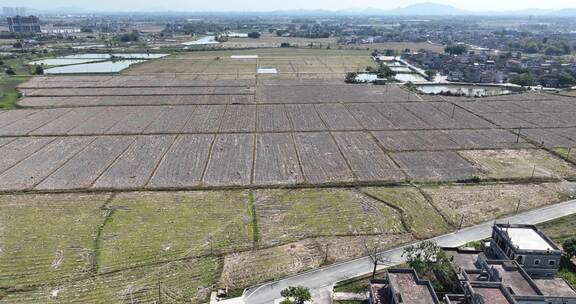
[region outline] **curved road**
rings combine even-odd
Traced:
[[[266,304],[277,302],[280,296],[280,291],[289,286],[304,286],[310,288],[315,298],[315,303],[324,303],[330,296],[330,289],[333,284],[340,281],[372,272],[373,264],[369,256],[354,260],[318,269],[301,274],[247,289],[242,298],[231,299],[220,303]],[[503,223],[537,224],[576,213],[576,199],[562,203],[533,210],[520,214],[496,220]],[[484,239],[490,237],[494,221],[484,223],[431,239],[437,242],[440,246],[447,247],[460,246],[468,242]],[[400,247],[380,253],[379,258],[385,265],[379,267],[379,269],[403,263],[402,255],[404,247]]]

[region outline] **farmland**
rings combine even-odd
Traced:
[[[419,95],[395,83],[382,86],[343,83],[343,74],[372,64],[368,51],[355,50],[279,49],[185,52],[137,66],[120,75],[80,76],[37,76],[19,86],[25,96],[17,102],[22,108],[0,111],[0,268],[8,270],[0,273],[0,303],[37,302],[152,301],[205,302],[213,287],[241,288],[337,262],[353,259],[376,249],[391,248],[518,212],[560,202],[576,195],[574,155],[567,152],[576,145],[576,98],[542,93],[528,93],[474,99]],[[279,74],[256,74],[259,67],[278,68]],[[258,55],[258,59],[232,59],[233,55]]]

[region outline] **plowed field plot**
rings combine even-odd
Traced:
[[[77,127],[85,122],[102,111],[102,109],[98,108],[90,108],[88,109],[77,109],[70,111],[54,120],[31,132],[30,131],[30,135],[62,135],[66,134],[71,130]]]
[[[530,122],[514,116],[509,113],[486,113],[480,115],[496,125],[503,128],[538,128],[538,124]]]
[[[250,185],[251,181],[254,145],[254,135],[250,134],[223,134],[217,136],[212,148],[210,158],[203,181],[206,185],[211,186]]]
[[[533,147],[522,138],[507,130],[495,129],[482,129],[478,130],[448,130],[443,132],[450,137],[450,139],[457,143],[460,149],[475,149],[498,148],[528,148]]]
[[[256,85],[254,81],[242,80],[226,80],[208,81],[184,79],[178,75],[170,75],[166,76],[158,75],[143,76],[145,75],[135,76],[118,75],[104,78],[96,76],[53,76],[49,82],[46,77],[36,77],[18,87],[23,89],[46,88],[109,88],[152,87],[248,87]],[[60,79],[65,80],[69,81],[60,81]]]
[[[315,106],[315,107],[323,122],[327,125],[330,130],[358,130],[362,128],[360,124],[356,120],[352,114],[348,111],[344,105],[340,104],[319,104]]]
[[[307,84],[304,82],[291,81],[283,84],[275,84],[259,85],[257,88],[257,101],[260,103],[328,103],[351,102],[395,102],[418,101],[415,95],[392,85],[388,86],[374,86],[358,85],[336,84]]]
[[[191,58],[170,58],[163,60],[156,60],[132,68],[125,72],[125,74],[132,75],[139,75],[152,73],[156,74],[169,73],[185,73],[202,74],[229,75],[229,79],[236,79],[235,75],[240,74],[255,74],[256,70],[256,60],[252,60],[240,61],[218,56],[209,59]]]
[[[463,128],[467,127],[467,124],[453,117],[449,114],[445,113],[429,103],[415,103],[411,104],[402,104],[407,110],[430,126],[435,129],[448,129]]]
[[[358,181],[398,181],[406,177],[402,172],[384,152],[378,145],[374,139],[367,133],[351,132],[333,133],[339,147],[351,168]]]
[[[143,133],[150,134],[180,133],[188,121],[192,114],[196,108],[195,106],[175,106],[171,107],[165,107],[164,110],[157,119],[147,126]]]
[[[284,105],[257,105],[257,131],[263,132],[272,131],[291,131],[291,124],[288,118],[285,107]]]
[[[136,107],[121,120],[112,127],[106,131],[106,134],[140,134],[152,123],[157,119],[164,110],[164,107]]]
[[[449,226],[431,203],[427,201],[425,197],[421,194],[419,190],[413,187],[397,187],[391,188],[377,187],[363,188],[362,191],[392,206],[401,210],[401,214],[404,218],[405,222],[409,225],[410,231],[420,238],[428,238],[442,234],[450,230]]]
[[[83,123],[74,128],[66,133],[69,135],[99,135],[103,134],[124,118],[124,117],[130,113],[131,109],[127,107],[110,107],[108,108],[103,108],[99,111],[89,118]]]
[[[254,183],[261,185],[296,184],[302,183],[304,181],[293,139],[291,134],[279,134],[269,133],[267,134],[258,134],[256,141],[256,157],[254,167]]]
[[[101,233],[102,238],[97,263],[99,273],[113,271],[158,262],[212,254],[223,253],[252,248],[253,236],[253,220],[251,216],[251,207],[248,191],[213,191],[209,192],[167,192],[123,193],[114,198],[109,207],[115,211]]]
[[[153,188],[157,187],[166,188],[189,187],[201,185],[201,179],[207,164],[211,145],[214,140],[215,135],[205,135],[200,134],[196,135],[182,135],[178,137],[159,165],[147,187]]]
[[[404,171],[411,177],[419,181],[453,181],[467,179],[480,175],[480,171],[455,152],[445,151],[447,152],[401,152],[392,154],[392,156]]]
[[[315,184],[320,183],[341,182],[352,181],[354,177],[347,164],[340,152],[335,142],[329,133],[298,133],[294,135],[296,146],[301,162],[303,172],[307,182]]]
[[[190,105],[205,104],[209,105],[214,104],[255,104],[254,95],[173,95],[171,96],[111,96],[99,97],[95,96],[53,97],[27,97],[19,101],[20,105],[28,107],[77,107],[100,106],[124,106],[147,105]]]
[[[567,113],[511,113],[511,115],[520,119],[536,125],[542,128],[568,127],[576,126],[576,112],[569,112]]]
[[[209,106],[203,105],[201,106],[197,106],[195,110],[191,115],[187,123],[182,130],[182,132],[191,133],[213,132],[217,132],[220,128],[222,116],[225,114],[226,106],[221,105],[213,106]]]
[[[2,156],[0,159],[0,174],[36,152],[42,148],[55,139],[56,138],[36,138],[30,137],[32,138],[20,138],[13,141],[10,137],[11,142],[4,145],[0,148],[0,152]]]
[[[491,128],[495,126],[486,120],[480,117],[465,110],[455,106],[449,103],[443,102],[435,102],[433,103],[428,103],[439,111],[443,113],[448,117],[449,117],[449,121],[455,120],[457,124],[463,128],[474,128],[472,129]],[[422,103],[419,105],[426,105],[426,103]],[[414,106],[412,105],[406,105],[409,106]]]
[[[431,129],[432,127],[416,116],[410,112],[400,104],[384,103],[375,103],[373,106],[375,110],[376,110],[395,126],[394,129],[415,129],[419,130],[426,129]]]
[[[285,105],[286,110],[288,114],[289,120],[291,121],[293,130],[296,131],[319,131],[326,130],[326,127],[322,121],[322,120],[316,111],[314,105]]]
[[[175,136],[142,136],[135,139],[137,140],[121,154],[115,161],[97,180],[94,185],[95,188],[112,188],[116,189],[131,188],[140,188],[146,185],[161,159],[174,141]]]
[[[328,263],[349,261],[354,258],[370,254],[365,248],[379,248],[383,250],[411,242],[414,240],[410,234],[406,234],[366,236],[322,237],[304,240],[289,244],[266,249],[256,250],[229,255],[225,257],[221,283],[232,288],[242,288],[300,273],[307,270],[317,268]],[[329,249],[326,255],[326,248]]]
[[[100,175],[135,141],[135,138],[126,136],[114,136],[112,137],[102,137],[95,140],[37,186],[36,189],[45,190],[55,190],[84,189],[89,188]]]
[[[254,94],[254,89],[242,87],[183,87],[161,88],[152,88],[149,87],[145,88],[70,88],[48,89],[41,89],[27,90],[26,95],[33,97],[44,97],[91,96],[161,96],[184,95],[249,95]]]
[[[75,194],[62,194],[36,195],[6,195],[0,196],[0,221],[2,229],[0,260],[0,288],[14,288],[44,284],[54,283],[65,280],[75,279],[89,274],[94,259],[94,236],[99,226],[104,220],[104,214],[100,209],[108,198],[109,194],[93,194],[89,195]]]
[[[568,198],[568,194],[564,184],[532,184],[510,185],[496,184],[494,185],[452,186],[430,187],[424,187],[423,190],[431,197],[433,204],[439,208],[455,226],[459,226],[461,220],[466,226],[484,222],[510,214],[515,213],[517,208],[520,212],[536,208],[544,205],[558,203]]]
[[[521,178],[542,177],[563,178],[576,176],[576,167],[549,153],[542,150],[527,149],[523,150],[489,150],[463,151],[459,152],[463,157],[476,164],[483,171],[482,175],[491,178]]]
[[[39,183],[83,149],[95,139],[88,137],[68,137],[55,139],[32,155],[16,164],[9,169],[0,174],[0,190],[25,190],[30,189]]]
[[[263,190],[255,192],[255,203],[259,232],[259,239],[262,245],[267,246],[315,236],[326,236],[395,233],[405,232],[400,221],[400,216],[395,210],[380,202],[371,199],[357,192],[350,190],[331,189],[325,190],[311,189],[309,190]]]
[[[256,123],[256,106],[252,105],[230,105],[226,107],[226,111],[224,114],[222,124],[219,131],[226,132],[254,132]]]
[[[23,119],[38,112],[37,110],[13,110],[11,111],[5,111],[1,113],[0,114],[0,128],[2,128],[10,125],[11,124]]]
[[[25,135],[37,129],[67,113],[71,109],[51,109],[39,111],[30,115],[27,115],[23,118],[15,121],[10,124],[0,127],[0,136]]]
[[[458,147],[457,143],[451,139],[448,135],[441,131],[382,131],[380,132],[373,132],[376,137],[387,150],[398,151],[421,151],[444,150],[454,149]]]
[[[362,126],[364,128],[370,130],[381,130],[402,129],[404,126],[394,123],[387,118],[385,114],[380,113],[374,105],[370,104],[347,104],[347,108],[356,119]]]
[[[9,293],[4,300],[10,303],[152,303],[159,300],[163,302],[176,303],[191,303],[195,304],[204,303],[208,301],[212,287],[218,279],[219,273],[222,267],[219,258],[203,258],[177,261],[164,264],[147,266],[73,281],[44,287],[29,291]]]

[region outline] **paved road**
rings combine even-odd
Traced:
[[[289,286],[304,286],[310,288],[315,297],[315,303],[324,303],[326,299],[326,294],[331,286],[336,282],[372,272],[373,265],[369,256],[343,263],[337,264],[266,284],[246,290],[242,301],[247,304],[267,304],[277,302],[281,290]],[[562,203],[497,220],[503,223],[513,223],[536,224],[576,213],[576,199]],[[460,246],[468,242],[490,237],[493,221],[466,228],[456,232],[431,239],[443,247]],[[401,256],[404,247],[400,247],[380,253],[380,260],[386,262],[380,268],[396,265],[404,262]]]

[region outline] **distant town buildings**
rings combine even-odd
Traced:
[[[499,304],[576,304],[576,291],[563,279],[555,276],[560,264],[561,252],[553,242],[534,226],[526,225],[495,224],[493,228],[492,239],[482,243],[483,250],[452,248],[442,248],[450,260],[460,282],[461,292],[457,294],[436,292],[430,281],[420,279],[413,269],[389,269],[385,279],[370,280],[369,303],[374,304]]]
[[[2,12],[4,16],[22,16],[26,15],[26,8],[22,7],[3,7]]]
[[[18,15],[11,17],[7,17],[9,31],[13,33],[40,33],[42,32],[39,18],[35,16],[22,16]]]

